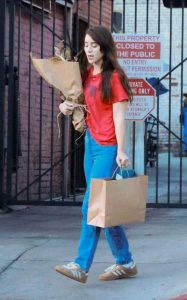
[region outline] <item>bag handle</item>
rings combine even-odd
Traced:
[[[111,178],[114,179],[114,175],[115,176],[118,169],[119,167],[121,175],[122,177],[122,170],[125,169],[127,173],[128,177],[130,177],[129,173],[127,168],[117,166],[113,173]]]

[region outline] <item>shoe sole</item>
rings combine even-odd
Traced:
[[[54,270],[62,275],[63,275],[67,277],[80,283],[84,283],[82,284],[86,283],[87,278],[84,280],[80,280],[80,279],[73,276],[65,270],[65,273],[64,270],[60,269],[55,267]]]
[[[136,276],[138,272],[137,273],[137,269],[133,271],[135,273],[129,274],[120,275],[119,277],[109,277],[111,278],[107,277],[109,278],[105,277],[102,277],[102,274],[99,278],[99,280],[102,281],[109,281],[116,280],[125,279],[132,278]]]
[[[110,281],[115,280],[128,279],[129,277],[129,279],[134,277],[138,274],[133,275],[129,276],[129,275],[121,277],[109,278],[100,278],[99,276],[99,280],[102,281]]]

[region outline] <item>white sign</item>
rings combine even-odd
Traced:
[[[141,78],[130,78],[129,81],[133,94],[133,101],[131,105],[130,103],[126,112],[126,120],[130,120],[137,121],[144,120],[150,113],[154,108],[155,106],[155,91],[154,89],[145,79]]]
[[[161,56],[161,42],[159,34],[149,35],[151,34],[113,34],[113,38],[116,46],[117,53],[117,57],[120,64],[124,69],[128,77],[136,77],[140,78],[149,77],[160,77],[163,71],[163,66]]]

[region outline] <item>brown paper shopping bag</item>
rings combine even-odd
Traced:
[[[120,180],[104,179],[92,179],[91,184],[89,204],[88,211],[88,224],[96,226],[105,228],[106,227],[114,226],[122,224],[126,224],[139,222],[143,222],[145,219],[146,204],[148,184],[148,176],[142,175],[134,177]]]

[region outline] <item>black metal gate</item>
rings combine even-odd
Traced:
[[[0,40],[1,44],[0,57],[0,77],[1,81],[0,92],[0,111],[1,115],[0,126],[0,205],[4,206],[8,204],[61,205],[81,205],[85,182],[82,163],[84,150],[83,139],[79,139],[78,146],[75,142],[81,135],[72,130],[71,121],[68,117],[61,119],[61,127],[62,137],[58,139],[58,128],[56,120],[60,98],[57,92],[48,86],[38,75],[31,64],[30,53],[35,57],[54,57],[54,47],[59,41],[64,40],[65,47],[70,49],[73,56],[82,48],[84,34],[87,27],[92,24],[101,24],[102,11],[106,14],[105,9],[107,1],[39,0],[2,0],[0,4]],[[102,24],[111,28],[111,4],[107,9],[110,13],[102,20]],[[97,10],[97,16],[94,15]]]
[[[187,74],[186,67],[187,58],[185,37],[187,25],[186,7],[187,1],[117,0],[51,0],[0,0],[0,9],[0,116],[0,205],[13,204],[70,205],[80,205],[85,185],[82,167],[83,149],[83,139],[79,141],[79,147],[73,142],[80,136],[71,129],[71,122],[68,118],[62,119],[62,137],[58,139],[56,116],[58,112],[59,95],[42,81],[33,69],[29,56],[30,52],[36,57],[49,57],[54,55],[54,46],[63,39],[74,55],[82,47],[84,32],[88,26],[101,24],[109,28],[114,32],[125,33],[164,33],[163,47],[167,48],[166,62],[167,68],[162,78],[157,78],[157,89],[161,90],[161,83],[167,86],[168,91],[164,98],[158,93],[156,107],[150,118],[145,121],[145,159],[144,170],[149,176],[149,187],[148,206],[187,207],[187,162],[182,118],[184,104],[183,97]],[[136,159],[136,121],[132,127],[133,142],[132,159],[134,167]],[[178,125],[176,121],[176,113],[173,117],[174,98],[177,98]],[[176,22],[178,27],[178,34],[176,37]],[[167,16],[163,24],[162,16]],[[177,83],[178,92],[174,91]],[[178,38],[178,49],[175,43]],[[177,52],[178,60],[174,59]]]
[[[187,47],[186,41],[187,1],[185,0],[176,1],[172,0],[154,1],[149,0],[121,1],[114,1],[113,24],[113,29],[116,33],[137,34],[160,34],[162,38],[161,48],[164,53],[164,72],[160,78],[149,78],[154,80],[153,87],[157,90],[156,104],[156,108],[145,121],[145,141],[144,148],[145,152],[144,161],[145,165],[144,170],[149,176],[148,206],[155,207],[187,207],[187,139],[184,128],[184,107],[186,106],[187,80]],[[137,149],[136,148],[136,135],[137,121],[132,125],[133,145],[133,166],[135,165]]]

